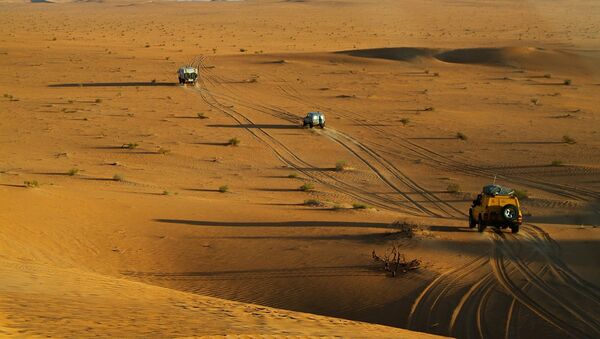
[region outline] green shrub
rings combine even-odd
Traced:
[[[408,118],[403,118],[399,120],[402,124],[404,126],[406,126],[410,121],[410,119]]]
[[[287,177],[291,179],[295,179],[298,178],[298,174],[296,173],[290,173]]]
[[[551,162],[551,166],[561,166],[563,165],[563,161],[561,160],[554,160]]]
[[[447,187],[447,192],[452,193],[457,193],[461,192],[461,188],[460,188],[459,184],[455,183],[449,183]]]
[[[565,143],[570,144],[574,144],[576,143],[575,139],[574,139],[571,137],[567,135],[565,135],[562,137],[562,141]]]
[[[461,140],[465,141],[469,138],[466,135],[461,132],[457,132],[456,134],[456,138]]]
[[[134,142],[130,142],[130,143],[123,144],[122,147],[122,148],[127,149],[134,149],[138,147],[139,146],[138,144]]]
[[[317,207],[323,206],[323,203],[316,199],[306,199],[303,204],[306,206]]]
[[[365,204],[361,203],[353,203],[353,209],[366,209],[369,207]]]
[[[229,191],[229,186],[227,185],[223,185],[219,187],[218,190],[221,193],[225,193]]]
[[[28,188],[35,188],[39,187],[39,184],[37,180],[33,180],[29,181],[24,181],[24,185]]]
[[[569,86],[573,83],[572,82],[571,79],[565,79],[563,82],[564,85]]]
[[[235,138],[231,138],[228,142],[228,145],[233,146],[238,146],[241,142],[237,137],[233,137]]]
[[[347,163],[344,161],[338,161],[335,165],[335,170],[339,172],[340,172],[344,171],[348,169]]]
[[[305,183],[298,189],[301,191],[310,191],[314,190],[314,185],[310,183]]]
[[[67,174],[70,176],[74,176],[79,173],[79,169],[77,168],[71,168],[68,172]]]

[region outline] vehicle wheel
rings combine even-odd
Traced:
[[[313,128],[313,123],[309,123],[309,127],[312,128]]]
[[[482,232],[484,231],[486,227],[482,220],[481,216],[479,216],[477,226],[478,232]]]
[[[510,227],[513,234],[515,234],[519,232],[519,225],[517,224],[513,225],[510,226]]]
[[[509,204],[510,205],[505,205],[502,209],[502,214],[503,218],[507,221],[512,222],[516,221],[518,217],[518,210],[516,206]]]
[[[476,220],[473,218],[472,213],[472,209],[469,209],[469,228],[474,228],[477,224]]]
[[[321,126],[319,127],[323,129],[325,126],[325,124],[323,123],[318,125]]]

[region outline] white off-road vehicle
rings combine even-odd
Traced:
[[[323,113],[319,112],[309,112],[305,118],[303,120],[303,125],[304,127],[308,126],[312,128],[317,125],[324,129],[325,125],[325,117]]]
[[[182,84],[195,84],[198,77],[198,69],[194,67],[190,66],[186,66],[179,68],[178,73],[179,83]]]

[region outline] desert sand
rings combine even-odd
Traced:
[[[144,2],[122,1],[0,2],[0,337],[93,337],[298,336],[416,338],[436,335],[461,338],[600,337],[600,136],[600,3],[593,1],[235,1]],[[488,228],[483,234],[468,228],[467,209],[482,186],[493,181],[526,192],[522,205],[525,223],[518,234]],[[422,266],[392,278],[371,258],[394,247]],[[178,86],[176,70],[186,63],[200,68],[197,85]],[[326,113],[327,128],[301,129],[302,116],[315,109]]]

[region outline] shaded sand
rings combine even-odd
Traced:
[[[463,338],[488,337],[600,337],[599,262],[600,140],[598,134],[599,4],[589,1],[468,2],[460,1],[351,1],[137,2],[107,1],[103,3],[0,3],[0,208],[0,335],[69,337],[104,336],[122,337],[223,335],[228,334],[373,337],[422,336],[399,328]],[[466,212],[479,190],[493,180],[528,193],[522,203],[526,223],[517,235],[488,229],[481,234],[467,227]],[[421,259],[422,268],[391,279],[372,258],[373,251],[381,255],[395,245],[409,259]],[[177,86],[175,69],[187,63],[200,67],[200,82],[195,86]],[[301,118],[310,110],[321,110],[328,116],[326,129],[301,129]],[[240,140],[239,147],[227,146],[231,138]]]

